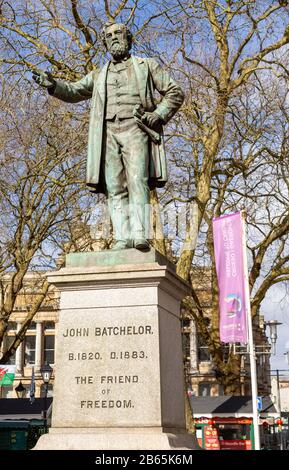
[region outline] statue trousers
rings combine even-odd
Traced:
[[[148,238],[150,213],[149,209],[150,197],[150,193],[148,185],[149,167],[149,139],[146,133],[139,128],[134,118],[121,119],[105,120],[104,153],[104,174],[107,190],[109,212],[112,222],[115,240],[133,240],[143,238]]]

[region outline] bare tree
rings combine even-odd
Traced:
[[[203,305],[196,288],[193,297],[185,301],[186,313],[192,315],[198,326],[198,330],[209,347],[219,381],[224,385],[225,393],[239,393],[239,359],[232,352],[224,361],[224,349],[219,337],[218,289],[214,263],[212,235],[212,219],[224,213],[247,208],[248,244],[252,254],[250,262],[250,283],[253,317],[259,313],[262,301],[269,288],[276,283],[288,280],[288,206],[287,119],[286,92],[282,92],[288,81],[286,58],[289,40],[288,19],[288,9],[277,2],[209,1],[191,2],[177,21],[183,25],[175,40],[181,57],[176,55],[170,65],[186,86],[187,98],[182,114],[172,127],[169,142],[173,167],[173,182],[167,190],[167,198],[173,199],[180,204],[194,200],[198,206],[198,244],[196,250],[193,244],[184,243],[177,264],[177,272],[186,279],[192,278],[192,261],[195,267],[209,266],[212,270],[211,281],[212,296],[210,312]],[[211,320],[208,325],[208,313]]]
[[[34,276],[35,290],[36,294],[21,329],[16,336],[15,342],[1,361],[5,361],[14,351],[24,336],[28,326],[48,292],[48,284],[43,275],[47,269],[54,267],[59,251],[60,245],[69,240],[69,229],[73,222],[78,221],[89,202],[84,188],[85,148],[86,129],[82,122],[76,122],[64,107],[60,113],[48,99],[34,100],[27,86],[25,92],[6,85],[6,92],[1,103],[2,124],[0,130],[1,137],[0,204],[1,221],[0,242],[0,291],[1,295],[0,338],[1,344],[18,296],[25,290],[25,276],[29,270],[39,274]]]

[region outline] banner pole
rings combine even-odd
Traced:
[[[260,450],[259,415],[258,417],[257,400],[257,381],[256,360],[256,356],[253,337],[253,328],[252,323],[251,308],[249,286],[248,272],[247,257],[246,236],[245,225],[245,211],[241,210],[242,236],[243,259],[244,267],[244,280],[246,300],[246,314],[248,333],[249,355],[250,361],[251,383],[252,398],[253,418],[254,438],[255,446],[255,450]]]

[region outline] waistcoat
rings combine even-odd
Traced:
[[[133,117],[133,110],[136,104],[141,104],[136,76],[132,62],[129,57],[127,60],[120,63],[110,63],[107,76],[107,81],[106,85],[107,89],[106,115],[106,119],[112,119],[116,116],[121,119]]]

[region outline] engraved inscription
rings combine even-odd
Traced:
[[[102,358],[99,352],[76,352],[78,353],[73,352],[69,352],[68,355],[68,359],[69,361],[74,360],[84,361],[87,360],[101,360]]]
[[[75,394],[77,409],[83,413],[87,410],[96,410],[97,416],[103,416],[111,410],[131,410],[139,405],[139,399],[143,385],[147,380],[147,376],[143,377],[143,363],[147,360],[151,361],[151,342],[148,337],[154,334],[154,325],[132,322],[128,325],[122,324],[109,324],[102,326],[101,322],[74,328],[67,328],[63,330],[62,335],[63,341],[69,343],[66,354],[67,362],[70,369],[76,368],[72,376],[74,387],[76,387]],[[73,347],[76,342],[79,347]],[[136,348],[139,343],[140,349]]]
[[[83,408],[133,408],[133,405],[131,400],[93,400],[95,401],[89,400],[82,400],[80,403],[80,407]]]
[[[94,336],[119,336],[142,335],[152,335],[153,333],[151,325],[130,325],[128,326],[117,326],[95,327],[94,330]],[[62,334],[64,338],[70,337],[74,338],[75,337],[88,337],[92,333],[89,328],[79,327],[81,328],[70,328],[65,330]]]
[[[147,358],[147,357],[144,351],[111,351],[110,355],[110,359],[143,359]]]
[[[120,375],[122,376],[101,376],[100,379],[101,384],[105,384],[122,383],[138,383],[139,379],[140,378],[136,375],[130,376],[126,376]]]
[[[141,325],[137,326],[133,325],[134,326],[117,326],[111,327],[113,326],[103,327],[96,327],[95,330],[95,336],[111,336],[116,335],[114,336],[123,335],[149,335],[153,334],[152,327],[149,325]]]
[[[63,337],[79,337],[83,336],[85,337],[89,336],[89,328],[69,328],[71,329],[66,329],[65,333],[63,333]]]
[[[93,384],[93,377],[91,376],[76,376],[75,379],[76,379],[76,383],[79,385],[80,384]]]

